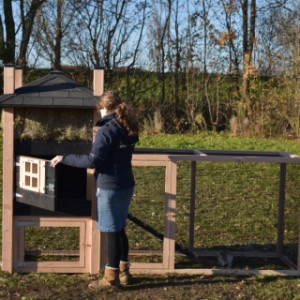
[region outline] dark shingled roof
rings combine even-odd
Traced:
[[[15,90],[15,94],[7,94],[0,96],[0,107],[43,107],[60,108],[64,107],[77,108],[94,108],[98,101],[99,97],[93,95],[93,91],[83,86],[79,83],[63,75],[63,73],[59,71],[52,71],[47,75]]]

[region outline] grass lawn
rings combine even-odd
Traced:
[[[195,213],[195,239],[194,244],[196,248],[221,250],[225,249],[242,251],[249,250],[269,251],[274,250],[277,234],[278,185],[279,165],[267,163],[216,163],[206,162],[197,165],[197,191]],[[266,277],[261,276],[233,277],[165,274],[160,276],[148,275],[135,276],[134,284],[121,290],[91,291],[86,287],[91,277],[87,274],[72,275],[52,274],[7,274],[0,271],[0,299],[171,299],[300,299],[300,278]],[[142,136],[138,147],[206,149],[227,149],[285,151],[300,155],[300,142],[293,140],[243,138],[212,134],[200,134],[196,135],[166,135]],[[147,168],[135,167],[136,189],[130,212],[147,223],[158,231],[163,233],[164,173],[162,168]],[[298,240],[298,216],[300,204],[299,194],[300,186],[300,165],[289,165],[287,169],[285,239],[285,252],[295,261]],[[178,187],[176,225],[176,242],[184,246],[188,245],[189,208],[189,163],[181,162],[178,168]],[[128,221],[128,232],[131,250],[162,250],[162,242]],[[278,261],[262,259],[242,259],[234,258],[232,268],[266,268],[277,269],[282,267]],[[176,255],[176,267],[209,267],[218,266],[215,259],[192,261],[181,255]],[[161,256],[146,256],[144,257],[132,257],[131,261],[161,261]],[[27,232],[33,247],[42,243],[39,234]],[[76,242],[72,243],[66,239],[69,248],[78,246]]]

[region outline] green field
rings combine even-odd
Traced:
[[[224,249],[243,251],[253,250],[266,251],[274,250],[277,236],[277,222],[279,165],[272,163],[242,163],[206,162],[197,164],[197,175],[195,217],[195,237],[194,246],[203,249]],[[25,275],[15,274],[10,275],[2,272],[0,276],[0,299],[144,299],[300,299],[300,278],[282,278],[257,276],[241,278],[235,277],[206,277],[170,274],[163,276],[136,276],[136,284],[121,291],[91,292],[86,287],[90,275],[29,274]],[[300,156],[300,142],[295,140],[243,138],[212,134],[200,134],[196,135],[164,135],[142,136],[137,147],[208,149],[286,151]],[[163,233],[164,223],[164,170],[159,167],[135,167],[136,189],[130,212],[151,226],[156,230]],[[285,213],[285,253],[296,263],[296,249],[298,241],[299,211],[300,165],[287,166],[286,204]],[[189,162],[180,162],[178,169],[178,179],[176,223],[176,243],[187,247],[189,241],[188,230],[189,224],[190,166]],[[162,250],[162,241],[128,221],[128,232],[131,250]],[[284,268],[277,260],[257,259],[242,259],[235,258],[232,267],[246,269],[257,268],[264,269],[269,268],[273,269]],[[39,231],[27,231],[27,243],[31,247],[46,245],[52,249],[61,249],[61,243],[55,244],[55,236],[61,233],[53,232],[44,237]],[[203,260],[192,261],[181,255],[176,255],[176,267],[213,267],[218,263],[214,260]],[[162,256],[132,256],[131,261],[160,261]],[[71,232],[65,240],[68,249],[76,248],[78,243]]]

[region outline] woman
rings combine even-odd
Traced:
[[[132,155],[135,145],[138,141],[138,125],[136,117],[133,111],[129,106],[122,102],[118,94],[113,91],[107,91],[99,99],[97,107],[101,114],[101,119],[97,122],[96,126],[100,128],[95,135],[91,151],[89,155],[58,155],[51,160],[51,166],[55,167],[58,163],[62,163],[71,166],[83,168],[94,168],[97,185],[97,229],[106,235],[107,256],[107,260],[103,279],[92,282],[89,287],[99,288],[109,286],[119,287],[120,283],[124,285],[128,284],[131,278],[129,271],[128,252],[128,241],[125,229],[128,211],[134,189],[134,178],[131,165]]]

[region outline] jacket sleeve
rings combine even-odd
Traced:
[[[64,155],[63,158],[62,162],[63,164],[75,167],[82,168],[94,168],[94,166],[90,158],[90,155],[80,155],[71,154],[67,155]]]
[[[113,142],[117,134],[110,128],[109,124],[107,124],[99,130],[96,135],[94,143],[93,143],[91,151],[89,155],[76,155],[74,154],[64,155],[62,163],[70,166],[82,168],[95,168],[101,165],[108,155],[111,148]]]

